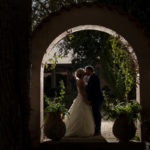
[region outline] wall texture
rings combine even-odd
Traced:
[[[30,82],[30,71],[31,59],[30,61],[31,55],[31,47],[30,43],[31,39],[31,29],[30,31],[31,25],[31,0],[25,0],[21,1],[17,0],[12,1],[8,0],[2,0],[0,4],[0,150],[18,150],[29,149],[31,146],[29,128],[30,102],[29,96]]]

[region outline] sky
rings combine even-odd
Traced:
[[[68,63],[66,64],[71,63],[73,55],[73,51],[70,51],[70,53],[68,53],[68,55],[64,57],[60,58],[58,58],[58,64],[63,64],[66,63],[64,64]],[[50,51],[50,53],[45,55],[47,56],[42,59],[44,59],[48,60],[48,59],[53,57],[56,52],[58,56],[59,55],[59,51],[57,47],[55,47]]]

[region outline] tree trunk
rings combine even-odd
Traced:
[[[26,149],[26,150],[30,148],[29,122],[30,108],[29,98],[30,78],[30,70],[31,66],[30,53],[31,47],[29,42],[31,38],[30,33],[31,33],[30,29],[31,21],[31,0],[1,0],[0,7],[0,150],[19,150]]]

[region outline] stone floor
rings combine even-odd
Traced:
[[[42,142],[40,146],[40,150],[46,150],[50,149],[55,150],[134,150],[132,149],[141,150],[146,150],[145,147],[145,143],[131,141],[131,142],[124,143],[122,142],[118,142],[118,141],[114,136],[112,132],[113,121],[102,121],[102,136],[94,136],[81,138],[69,138],[65,137],[63,138],[59,141],[51,141],[50,139],[46,139]]]
[[[113,122],[111,121],[104,121],[103,119],[101,128],[102,132],[102,136],[96,136],[80,138],[72,138],[74,137],[70,138],[65,137],[61,140],[66,141],[90,141],[88,140],[92,141],[111,142],[109,143],[114,142],[118,142],[118,141],[114,136],[112,132],[112,130]],[[49,139],[45,139],[44,141],[50,141]]]
[[[118,142],[118,141],[115,137],[112,132],[113,121],[104,121],[106,120],[102,121],[101,132],[102,130],[102,135],[107,142]]]
[[[111,121],[102,121],[102,127],[101,125],[102,135],[100,136],[94,136],[83,138],[63,138],[64,141],[74,141],[72,140],[79,141],[88,141],[103,142],[110,142],[111,144],[111,142],[115,143],[113,142],[118,142],[118,141],[113,134],[112,131],[113,122]]]

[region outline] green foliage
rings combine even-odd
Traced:
[[[119,101],[113,93],[112,93],[110,88],[106,86],[102,89],[102,92],[105,100],[103,104],[103,108],[102,106],[103,112],[104,114],[102,115],[107,116],[107,111],[111,105],[116,105],[120,102]]]
[[[138,67],[134,64],[133,59],[127,49],[127,45],[124,45],[120,42],[119,37],[115,38],[103,32],[91,30],[83,30],[85,31],[81,31],[69,34],[67,37],[62,40],[63,42],[58,43],[58,48],[59,48],[62,55],[67,55],[72,48],[74,57],[72,61],[72,65],[74,70],[79,67],[83,67],[89,64],[93,65],[96,69],[97,73],[99,73],[111,87],[111,94],[114,97],[115,101],[129,101],[130,97],[129,96],[132,90],[133,95],[135,90],[136,84],[136,67]],[[99,71],[97,66],[101,67]],[[135,94],[134,96],[131,98],[135,98]]]
[[[133,98],[132,99],[136,97],[135,93],[136,89],[136,67],[138,67],[134,64],[133,59],[130,54],[127,50],[128,47],[120,42],[119,38],[115,38],[107,34],[102,32],[89,30],[84,30],[86,31],[82,31],[74,33],[69,34],[63,41],[60,45],[58,43],[60,50],[60,52],[65,55],[69,53],[70,49],[73,49],[74,56],[75,56],[72,61],[72,64],[75,69],[79,67],[83,67],[88,64],[92,64],[94,66],[100,65],[100,74],[110,86],[110,89],[103,89],[105,100],[104,106],[103,110],[106,111],[110,105],[109,106],[110,103],[114,105],[116,105],[121,102],[129,102],[131,98]],[[132,95],[130,94],[132,91]]]
[[[114,101],[115,104],[118,101],[126,100],[126,101],[130,100],[129,95],[133,90],[135,94],[136,81],[135,80],[135,69],[127,51],[124,51],[124,48],[120,47],[120,42],[119,45],[115,38],[108,41],[108,36],[106,35],[99,39],[102,42],[98,42],[92,41],[94,39],[97,40],[100,38],[95,38],[95,35],[92,39],[91,35],[81,36],[80,37],[69,34],[67,44],[70,44],[70,48],[75,46],[79,43],[74,52],[74,54],[76,57],[73,61],[74,66],[84,66],[88,64],[95,66],[100,62],[102,67],[101,74],[106,81],[108,82],[111,87],[111,92],[108,92],[105,96],[105,100],[106,98],[109,104],[109,101]],[[149,29],[150,22],[149,18],[150,12],[150,1],[146,0],[139,0],[135,1],[129,0],[120,0],[116,1],[112,0],[98,0],[100,4],[107,4],[113,7],[117,7],[128,13],[139,21],[147,31],[146,33],[150,35],[150,27]],[[53,12],[57,12],[63,7],[69,7],[73,4],[78,3],[82,3],[84,0],[77,1],[73,0],[32,0],[32,29],[34,30],[37,25],[41,23],[44,18],[48,16]],[[69,42],[69,40],[73,41],[71,45]],[[92,40],[88,41],[88,36]],[[87,42],[88,45],[86,50],[86,47]],[[83,44],[85,47],[80,46]],[[79,47],[79,53],[77,51]],[[51,64],[55,64],[52,61]],[[53,69],[56,66],[54,65]],[[88,49],[89,47],[92,49]],[[48,66],[46,63],[46,67]]]
[[[45,63],[45,69],[47,69],[51,70],[55,69],[56,65],[58,62],[58,58],[62,58],[60,54],[58,54],[55,52],[53,56],[50,58],[49,58],[47,63]],[[49,65],[48,64],[50,64],[50,68]]]
[[[113,91],[119,100],[120,99],[124,99],[124,100],[128,101],[128,95],[131,90],[136,86],[134,86],[136,83],[136,67],[131,57],[131,56],[127,50],[127,48],[121,43],[120,43],[119,39],[110,37],[110,41],[111,45],[112,63],[112,73],[114,77],[115,81],[115,85],[113,86],[115,90]]]
[[[101,49],[100,53],[101,59],[100,63],[102,68],[101,75],[110,86],[111,90],[109,92],[105,93],[104,94],[106,98],[104,99],[112,99],[113,96],[113,102],[120,101],[126,101],[128,102],[131,96],[129,96],[131,92],[135,95],[131,97],[134,98],[135,98],[136,82],[136,73],[137,64],[134,63],[134,61],[137,61],[136,59],[131,57],[131,55],[128,51],[127,49],[128,47],[127,46],[122,44],[118,38],[116,38],[112,37],[111,35],[107,41],[107,44],[105,41],[105,48]],[[136,60],[133,61],[133,58],[134,59]]]
[[[62,113],[63,116],[66,114],[67,110],[64,104],[63,105],[63,101],[65,93],[65,87],[63,81],[60,81],[60,90],[59,95],[56,94],[54,98],[46,97],[48,96],[44,95],[44,101],[46,102],[47,106],[44,111],[45,112],[49,112]]]
[[[84,67],[89,64],[93,65],[95,68],[100,61],[100,57],[99,52],[103,47],[105,47],[106,42],[104,43],[103,43],[100,41],[104,38],[102,37],[106,37],[106,40],[109,36],[109,35],[103,32],[96,31],[92,30],[85,30],[83,31],[76,32],[74,33],[68,34],[68,36],[66,37],[57,45],[59,49],[62,56],[65,56],[71,51],[69,50],[73,50],[73,57],[74,55],[72,62],[73,70],[75,70],[79,67]]]
[[[109,106],[106,110],[108,115],[108,119],[115,119],[119,117],[121,115],[126,115],[130,123],[130,121],[136,121],[134,120],[139,119],[139,113],[141,112],[141,108],[140,104],[137,101],[133,100],[135,101],[131,101],[127,103],[123,102],[116,105],[111,104],[113,103],[109,104]]]
[[[63,41],[60,45],[58,44],[61,53],[65,55],[68,54],[71,49],[73,50],[74,56],[73,61],[72,59],[72,64],[74,68],[75,69],[79,67],[83,67],[88,64],[90,64],[94,66],[95,67],[100,66],[100,70],[99,73],[105,80],[110,86],[110,89],[106,92],[104,88],[104,94],[105,100],[104,109],[108,107],[110,102],[115,105],[118,103],[123,102],[129,102],[132,96],[132,99],[136,97],[135,93],[136,89],[136,73],[137,64],[133,63],[137,60],[132,60],[136,58],[132,58],[130,53],[128,51],[128,46],[124,45],[120,42],[119,37],[117,38],[111,36],[105,33],[97,31],[89,30],[86,30],[82,31],[69,34]],[[130,95],[131,91],[133,95],[131,96]]]
[[[45,110],[45,112],[62,112],[66,111],[64,104],[59,103],[61,102],[51,101],[51,99],[45,96],[44,97],[45,101],[48,105]]]
[[[75,79],[74,78],[71,74],[68,76],[64,75],[56,74],[56,87],[58,88],[51,88],[51,77],[50,75],[44,78],[44,92],[45,96],[52,98],[50,99],[55,99],[53,98],[57,96],[55,95],[59,95],[60,89],[60,85],[59,81],[62,80],[64,81],[65,88],[65,92],[63,100],[63,102],[65,105],[67,109],[69,109],[73,101],[77,94],[76,83]],[[47,107],[47,103],[44,103],[44,107]]]
[[[59,95],[58,97],[56,92],[56,98],[55,96],[54,101],[58,102],[56,101],[61,102],[62,102],[62,101],[64,98],[65,92],[65,88],[63,80],[62,80],[58,83],[60,83],[60,90]]]
[[[97,62],[101,61],[101,65],[103,69],[103,78],[109,83],[112,88],[113,92],[112,93],[116,95],[116,99],[123,100],[129,100],[128,96],[131,91],[135,88],[135,72],[131,61],[127,61],[129,57],[128,52],[124,51],[124,48],[118,48],[118,43],[115,39],[111,39],[108,43],[108,37],[105,33],[105,36],[95,34],[101,34],[97,32],[91,34],[90,32],[86,31],[83,36],[79,36],[78,33],[71,34],[65,39],[68,49],[75,46],[74,51],[75,59],[73,59],[73,64],[75,68],[85,66],[86,64],[90,64],[96,67]],[[32,6],[33,12],[32,18],[34,27],[41,22],[42,19],[46,17],[51,13],[59,10],[63,7],[70,7],[72,4],[85,2],[83,0],[79,1],[71,0],[63,0],[65,1],[57,0],[33,0]],[[107,1],[103,0],[99,0],[100,3],[106,3],[112,6],[118,6],[125,11],[129,13],[136,18],[142,23],[146,26],[150,23],[146,18],[150,12],[148,7],[150,3],[147,1],[143,2],[142,0],[135,1],[127,0],[126,1],[122,0],[118,1],[108,0]],[[132,68],[134,71],[131,72]],[[112,52],[110,46],[111,44]],[[113,58],[113,63],[111,62]],[[53,67],[55,67],[55,63]]]
[[[71,105],[73,102],[73,101],[77,95],[77,91],[75,86],[74,88],[73,85],[69,87],[68,87],[63,101],[65,104],[66,108],[68,108],[69,109]]]
[[[81,3],[86,1],[89,2],[94,1],[92,0],[32,0],[32,30],[33,30],[41,23],[44,18],[48,17],[51,13],[56,12],[57,12],[63,7],[65,8],[69,8],[73,5]]]

